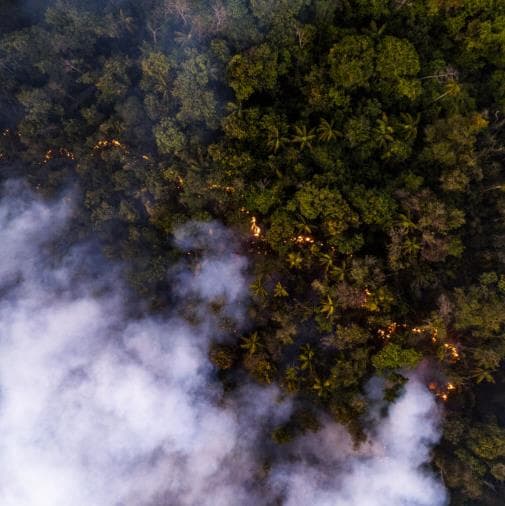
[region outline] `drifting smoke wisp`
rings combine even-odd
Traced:
[[[171,273],[178,298],[198,301],[193,324],[178,316],[179,304],[165,317],[130,318],[118,269],[93,267],[89,247],[72,247],[63,257],[52,254],[51,241],[63,233],[71,210],[65,203],[43,204],[18,186],[8,186],[0,204],[0,241],[2,252],[0,271],[0,500],[1,506],[189,506],[268,505],[283,497],[285,505],[345,506],[437,506],[445,503],[443,487],[421,466],[430,462],[429,451],[438,438],[438,417],[432,395],[413,379],[363,451],[355,452],[343,428],[330,423],[318,434],[306,436],[289,449],[298,455],[287,463],[279,455],[266,483],[258,484],[257,448],[265,418],[277,424],[289,418],[290,402],[278,402],[276,390],[246,386],[225,402],[207,357],[209,342],[220,335],[211,306],[217,300],[228,318],[243,320],[247,289],[246,260],[230,250],[231,235],[215,224],[190,226],[179,231],[176,240],[182,250],[204,250],[197,272],[180,266]]]

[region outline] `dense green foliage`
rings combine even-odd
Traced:
[[[279,444],[306,430],[318,428],[314,413],[325,411],[361,437],[360,416],[367,408],[362,386],[374,373],[386,376],[391,399],[405,380],[405,370],[417,366],[447,410],[444,437],[434,461],[451,492],[453,505],[499,505],[505,496],[505,409],[503,360],[505,356],[505,176],[503,169],[505,110],[505,3],[499,0],[190,0],[100,1],[56,0],[38,11],[3,2],[0,25],[0,165],[2,177],[23,176],[47,196],[78,182],[76,235],[98,234],[108,255],[128,263],[132,285],[158,310],[168,303],[165,274],[176,255],[169,238],[176,227],[189,220],[218,219],[237,231],[251,260],[251,331],[241,337],[231,328],[228,343],[216,343],[209,355],[227,388],[232,388],[244,369],[260,383],[277,383],[307,409],[271,436]]]

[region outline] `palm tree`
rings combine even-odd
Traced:
[[[399,214],[400,222],[399,224],[402,229],[406,230],[413,229],[417,228],[416,224],[412,221],[410,217],[404,214]]]
[[[461,91],[461,87],[457,81],[455,80],[451,80],[446,83],[445,88],[445,92],[440,95],[436,98],[434,99],[432,103],[434,103],[443,98],[447,96],[454,96],[458,95]]]
[[[317,130],[319,140],[325,142],[329,142],[334,140],[338,137],[342,136],[341,132],[335,129],[333,120],[331,123],[324,119],[321,119],[320,124]]]
[[[320,263],[324,268],[325,275],[327,275],[329,271],[333,269],[334,265],[333,264],[333,255],[326,253],[322,253],[319,258]]]
[[[421,249],[421,244],[420,246],[419,242],[412,238],[408,237],[404,242],[403,247],[405,251],[407,254],[412,256],[416,255],[419,250]]]
[[[312,389],[317,393],[318,397],[323,397],[328,391],[331,386],[331,381],[327,379],[328,380],[322,380],[319,378],[315,378],[314,382],[312,386]]]
[[[335,267],[331,270],[330,274],[333,276],[340,282],[344,281],[345,277],[346,269],[346,261],[344,260],[339,267]]]
[[[388,116],[383,112],[382,118],[377,120],[376,133],[378,138],[379,146],[383,148],[386,148],[388,144],[394,140],[393,136],[394,130],[389,124]]]
[[[312,229],[311,225],[306,222],[304,218],[300,215],[299,214],[298,218],[300,221],[296,223],[296,228],[299,233],[310,235],[312,234]]]
[[[249,355],[253,355],[257,353],[261,347],[260,339],[258,333],[254,332],[248,337],[242,338],[242,344],[239,346],[243,349],[247,350]]]
[[[267,296],[267,292],[265,288],[264,287],[263,280],[263,276],[261,275],[256,278],[256,279],[250,286],[251,292],[256,296],[260,298],[263,298]]]
[[[298,388],[299,380],[298,371],[298,367],[294,365],[291,365],[286,368],[284,375],[284,379],[287,389],[291,392],[295,392]]]
[[[327,314],[326,315],[326,317],[329,318],[334,314],[335,309],[333,301],[329,294],[327,297],[326,301],[322,304],[321,309],[321,313]]]
[[[300,362],[300,370],[308,370],[312,373],[313,366],[313,362],[315,355],[315,353],[310,344],[305,344],[301,346],[300,351],[298,358]]]
[[[406,140],[412,140],[416,138],[417,134],[417,127],[420,120],[420,114],[418,113],[415,118],[408,113],[401,113],[401,117],[403,122],[401,125],[401,128],[404,133]]]
[[[242,104],[241,102],[237,103],[233,102],[228,102],[226,105],[226,109],[228,113],[229,116],[237,116],[238,118],[242,118]]]
[[[274,288],[274,297],[286,297],[289,295],[287,291],[284,287],[280,282],[277,282]]]
[[[118,25],[120,26],[130,33],[133,33],[135,29],[135,23],[134,18],[124,13],[123,9],[119,8],[119,14]]]
[[[301,151],[307,147],[312,150],[312,142],[316,137],[315,133],[313,128],[308,131],[305,125],[301,126],[302,127],[296,126],[294,127],[295,133],[292,137],[291,142],[294,143],[299,144],[299,150]]]
[[[287,140],[287,139],[281,136],[278,127],[272,126],[269,130],[267,140],[267,146],[273,153],[277,153],[277,152]]]
[[[290,268],[294,268],[297,269],[301,268],[303,260],[300,254],[292,252],[288,254],[288,260]]]
[[[495,381],[490,371],[487,370],[482,368],[477,368],[472,371],[472,375],[471,377],[475,380],[477,384],[479,384],[485,381],[489,383],[495,383]]]

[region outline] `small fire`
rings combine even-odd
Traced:
[[[116,139],[113,139],[109,140],[105,139],[103,140],[99,140],[93,147],[94,150],[98,150],[113,147],[124,149],[125,147],[120,141]]]
[[[443,401],[443,402],[447,402],[450,393],[456,390],[456,386],[453,383],[449,382],[444,385],[440,386],[435,382],[431,382],[428,384],[428,388],[435,396],[435,397]]]
[[[434,344],[435,343],[437,342],[437,338],[438,330],[427,325],[427,326],[416,327],[412,327],[410,331],[415,334],[427,334],[431,335],[431,340]]]
[[[256,219],[257,218],[253,216],[251,219],[251,221],[250,230],[253,236],[257,238],[260,237],[261,233],[261,229],[257,224]]]
[[[388,326],[384,328],[378,329],[377,334],[383,339],[387,339],[391,337],[398,329],[407,327],[408,326],[404,323],[401,324],[396,322],[391,322]]]
[[[443,347],[447,354],[451,360],[455,361],[459,360],[460,356],[458,349],[456,345],[451,343],[444,343]]]
[[[367,288],[365,288],[362,296],[362,300],[360,305],[362,308],[366,308],[367,307],[367,303],[369,298],[372,294],[372,292]],[[379,334],[383,336],[379,329]]]
[[[382,328],[377,331],[378,335],[382,338],[388,338],[397,331],[401,328],[418,335],[424,334],[430,336],[433,343],[437,343],[437,336],[438,332],[436,328],[433,328],[428,325],[424,326],[418,326],[410,327],[405,323],[400,324],[396,322],[391,322],[386,328]],[[371,295],[369,291],[365,289],[365,297]]]
[[[75,155],[70,151],[65,148],[60,148],[58,149],[50,149],[46,152],[42,161],[43,164],[45,164],[55,157],[66,158],[71,160],[75,160]]]
[[[227,193],[233,193],[235,190],[235,188],[230,186],[223,186],[219,184],[215,183],[211,183],[213,184],[208,185],[208,189],[215,190],[222,190],[226,192]]]
[[[293,239],[294,242],[298,244],[312,244],[314,243],[314,239],[310,236],[306,235],[299,235],[294,238]]]
[[[107,147],[109,145],[109,141],[105,140],[100,140],[94,145],[93,149],[95,149],[95,150]]]

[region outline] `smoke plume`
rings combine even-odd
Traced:
[[[1,506],[197,506],[266,505],[271,504],[331,506],[439,506],[446,502],[444,489],[427,468],[431,448],[438,439],[438,413],[432,396],[413,378],[385,418],[376,420],[368,443],[356,451],[344,429],[328,421],[322,430],[275,451],[275,461],[266,479],[259,476],[262,462],[257,450],[265,443],[264,423],[277,424],[289,419],[290,401],[280,401],[277,390],[246,385],[231,396],[224,396],[207,356],[210,341],[220,338],[215,306],[238,325],[244,321],[247,298],[246,259],[236,252],[230,232],[214,223],[190,225],[180,230],[175,238],[182,252],[200,251],[198,268],[190,270],[183,261],[169,273],[177,299],[170,315],[133,317],[127,289],[122,284],[120,267],[108,264],[88,245],[60,246],[73,209],[65,198],[53,203],[43,203],[15,182],[5,186],[0,206],[0,243],[3,249],[0,270],[0,500]],[[192,318],[183,318],[190,303]]]

